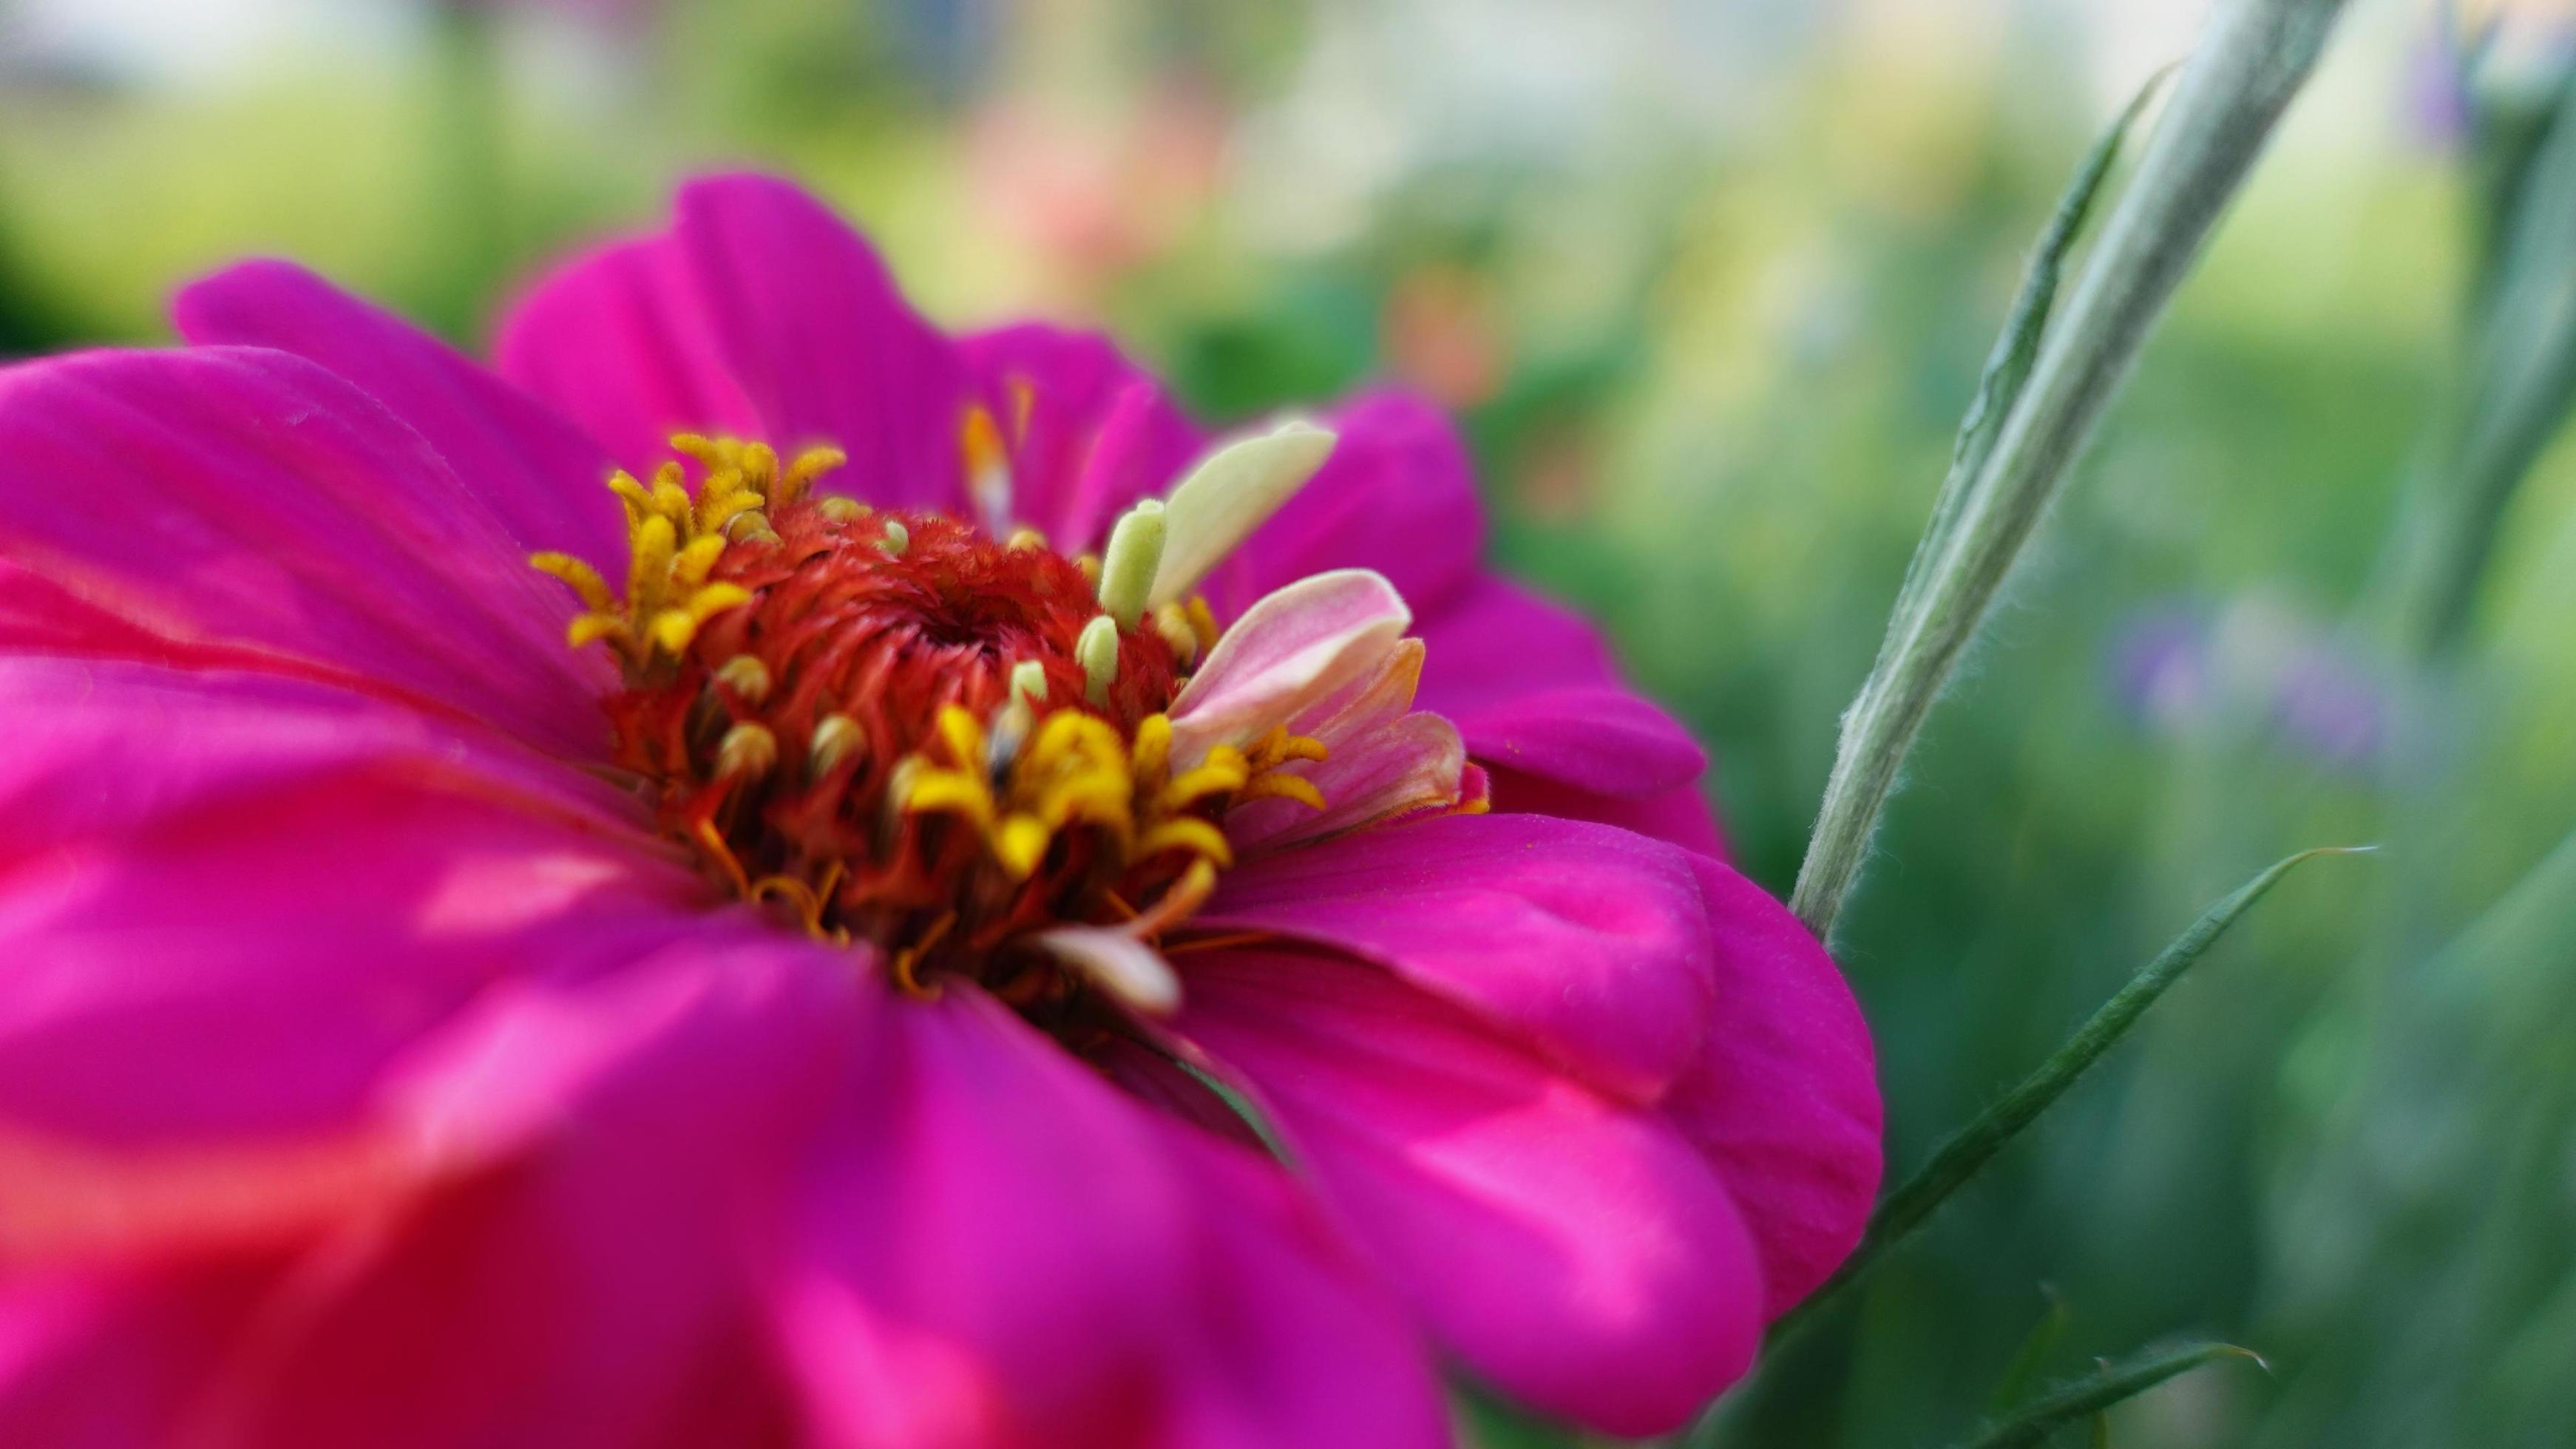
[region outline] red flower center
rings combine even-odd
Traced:
[[[808,495],[805,485],[838,457],[817,451],[783,470],[766,448],[682,438],[705,466],[694,494],[672,465],[648,488],[620,474],[611,485],[627,503],[634,560],[623,602],[583,565],[554,554],[538,558],[591,605],[572,625],[575,642],[606,639],[625,663],[625,685],[606,700],[616,763],[647,783],[662,828],[697,852],[710,877],[828,940],[873,942],[907,989],[933,991],[941,973],[966,973],[1032,1013],[1078,995],[1074,981],[1030,938],[1059,925],[1119,926],[1144,936],[1187,916],[1232,857],[1217,820],[1237,800],[1312,789],[1272,769],[1320,751],[1284,734],[1249,752],[1221,748],[1188,770],[1170,770],[1168,707],[1215,629],[1201,604],[1115,631],[1095,595],[1096,560],[1063,558],[1026,533],[1005,542],[943,513],[877,513],[844,497]]]

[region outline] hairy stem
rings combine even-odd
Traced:
[[[2011,566],[2210,231],[2313,65],[2343,0],[2233,0],[2214,19],[2177,81],[2175,94],[2056,325],[2044,335],[2032,373],[1948,529],[1950,536],[1906,608],[1891,620],[1888,646],[1844,720],[1837,756],[1791,904],[1810,929],[1828,939],[1860,870],[1881,813],[1922,724],[1974,637]]]

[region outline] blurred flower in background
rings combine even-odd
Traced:
[[[2390,692],[2330,632],[2281,604],[2253,596],[2212,611],[2177,602],[2148,608],[2122,627],[2113,645],[2113,682],[2121,704],[2138,722],[2177,740],[2218,728],[2262,732],[2276,745],[2327,769],[2358,770],[2373,765],[2389,731]]]

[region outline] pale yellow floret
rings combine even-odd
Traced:
[[[746,654],[738,654],[728,659],[715,670],[716,680],[746,704],[757,705],[765,699],[771,686],[770,671],[758,657]]]
[[[1116,678],[1119,659],[1119,632],[1115,622],[1107,613],[1090,619],[1076,640],[1075,657],[1086,673],[1086,697],[1094,706],[1106,706],[1109,688]]]
[[[809,772],[818,778],[829,773],[863,746],[866,732],[853,717],[840,713],[830,713],[816,723],[809,742]]]
[[[757,778],[766,774],[776,763],[778,748],[775,736],[767,727],[755,722],[733,724],[718,744],[716,774],[721,778]]]

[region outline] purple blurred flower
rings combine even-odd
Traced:
[[[2157,734],[2179,735],[2230,725],[2263,732],[2298,755],[2333,769],[2357,769],[2369,763],[2384,743],[2391,705],[2388,692],[2365,662],[2313,621],[2261,598],[2240,599],[2214,614],[2186,603],[2168,602],[2141,611],[2117,631],[2109,653],[2111,692],[2123,712]]]

